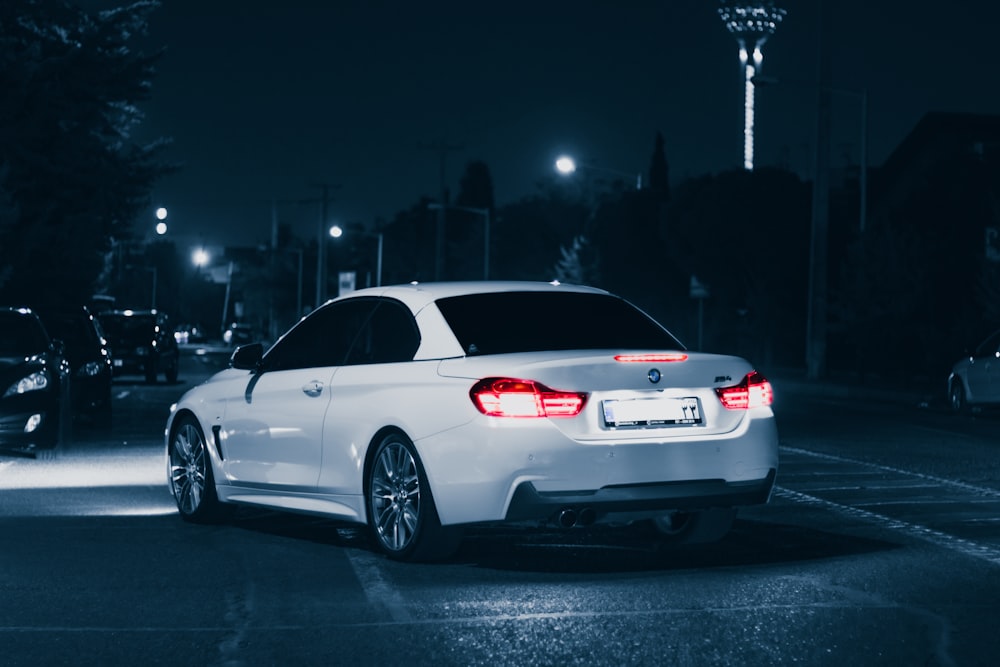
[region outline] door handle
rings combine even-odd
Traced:
[[[302,392],[311,397],[316,397],[321,395],[323,390],[323,383],[318,381],[313,381],[302,386]]]

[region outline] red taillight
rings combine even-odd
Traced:
[[[614,357],[617,362],[633,362],[644,363],[667,362],[682,362],[687,360],[688,356],[686,353],[643,353],[641,354],[619,354]]]
[[[769,381],[762,375],[756,371],[750,371],[737,386],[717,388],[716,392],[725,408],[735,410],[768,406],[773,403],[773,390]]]
[[[470,397],[477,408],[487,416],[508,417],[572,417],[580,413],[587,399],[587,393],[555,391],[535,381],[506,378],[486,378],[476,383],[470,390]]]

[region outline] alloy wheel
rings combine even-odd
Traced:
[[[202,505],[208,479],[207,466],[209,465],[204,441],[197,427],[191,423],[184,423],[174,433],[170,449],[170,477],[173,493],[180,512],[187,517],[196,513]]]
[[[381,545],[390,552],[401,552],[411,545],[420,527],[421,517],[421,487],[415,459],[407,447],[399,441],[391,440],[384,444],[377,453],[373,466],[369,493],[373,525]]]

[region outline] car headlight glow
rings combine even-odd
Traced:
[[[45,390],[49,385],[49,374],[45,371],[38,371],[22,378],[17,382],[10,386],[4,393],[4,397],[22,394],[37,390]]]

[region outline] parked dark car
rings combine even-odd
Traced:
[[[0,449],[11,451],[29,451],[54,448],[67,434],[71,424],[70,401],[70,365],[63,355],[64,349],[62,342],[51,339],[37,313],[27,308],[0,308]]]
[[[112,360],[109,346],[99,321],[85,306],[76,309],[41,312],[43,322],[52,337],[62,341],[65,346],[65,356],[69,362],[72,375],[71,386],[71,402],[74,419],[81,418],[97,427],[110,427],[112,415],[112,381],[113,375]]]
[[[117,310],[101,313],[98,318],[110,344],[114,376],[135,374],[143,375],[148,383],[155,382],[161,373],[170,384],[177,381],[179,370],[179,350],[167,314],[154,310]]]

